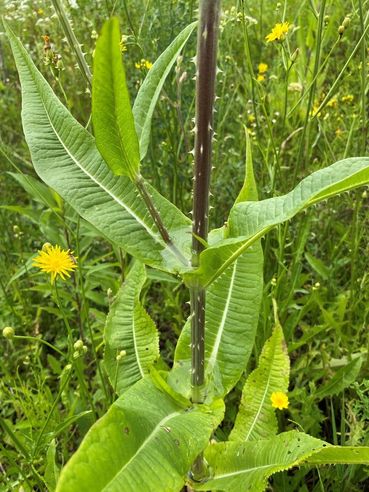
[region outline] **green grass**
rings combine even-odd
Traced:
[[[53,490],[57,472],[74,451],[93,421],[104,413],[114,398],[102,366],[104,318],[131,259],[102,239],[48,188],[23,178],[35,177],[21,130],[19,84],[7,41],[2,37],[0,53],[4,69],[0,73],[0,326],[13,326],[19,338],[0,342],[0,423],[2,428],[0,450],[0,490]],[[368,1],[233,2],[224,0],[220,43],[216,122],[211,225],[221,226],[242,185],[245,154],[244,125],[252,137],[255,171],[261,199],[288,192],[301,177],[347,156],[367,155],[368,28]],[[368,191],[358,190],[334,200],[328,207],[324,203],[295,220],[292,224],[270,233],[263,243],[266,261],[265,292],[252,367],[273,327],[272,299],[276,300],[292,363],[289,410],[280,421],[280,429],[298,428],[331,442],[344,445],[369,444],[367,427],[369,395],[368,372],[369,275],[368,270],[369,209]],[[185,49],[163,91],[154,117],[152,140],[142,173],[168,198],[189,213],[191,206],[194,93],[194,37]],[[115,12],[127,37],[125,59],[130,92],[134,96],[146,73],[134,65],[143,58],[153,62],[180,30],[196,17],[196,1],[159,1],[83,2],[68,11],[90,66],[96,37],[105,18]],[[90,96],[49,2],[3,2],[2,11],[26,45],[52,87],[81,123],[90,128]],[[174,346],[188,312],[184,290],[179,284],[150,272],[144,295],[145,305],[159,327],[165,364],[171,364]],[[360,491],[369,486],[365,467],[338,467],[279,474],[273,479],[273,491]],[[31,259],[45,241],[73,249],[80,265],[73,279],[59,284],[61,314],[48,278],[30,266]],[[70,324],[74,341],[82,337],[88,352],[71,363],[67,356],[68,349],[66,323]],[[228,398],[227,416],[217,438],[225,439],[232,425],[241,390],[236,389]],[[265,38],[274,25],[284,20],[292,25],[284,43],[266,43]],[[53,52],[60,54],[64,69],[60,71],[52,63],[45,64],[43,34],[50,34]],[[319,392],[339,369],[346,383],[319,398]],[[264,81],[257,81],[259,63],[268,63]],[[361,357],[361,368],[353,371],[351,359]],[[338,30],[346,16],[351,18],[341,36]]]

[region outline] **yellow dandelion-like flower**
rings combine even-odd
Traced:
[[[288,395],[282,392],[273,392],[271,396],[272,406],[281,410],[283,409],[287,409],[289,404]]]
[[[68,277],[70,277],[70,272],[77,268],[76,259],[70,250],[62,250],[59,245],[53,246],[47,242],[39,252],[38,256],[35,257],[33,261],[32,266],[36,267],[46,273],[51,273],[51,282],[53,283],[58,275],[64,280]]]
[[[278,23],[274,26],[272,30],[266,37],[267,42],[280,41],[284,41],[285,37],[288,32],[290,25],[287,21],[282,23]]]
[[[258,82],[261,82],[265,80],[265,76],[262,74],[258,74],[257,79]]]
[[[259,63],[258,68],[259,75],[260,74],[264,74],[266,73],[268,69],[268,65],[265,63]]]

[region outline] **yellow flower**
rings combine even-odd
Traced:
[[[70,277],[69,271],[70,272],[77,268],[76,259],[70,250],[62,250],[59,245],[53,246],[48,243],[46,243],[33,261],[32,266],[36,267],[46,273],[51,273],[51,282],[53,283],[58,274],[64,281],[66,276]]]
[[[328,102],[327,105],[327,106],[332,108],[336,108],[338,104],[338,101],[336,97],[331,98]]]
[[[260,82],[264,81],[265,80],[265,76],[264,75],[259,73],[257,77],[257,81]]]
[[[311,116],[320,116],[321,114],[320,110],[318,113],[318,110],[320,106],[321,105],[317,102],[314,102],[313,107],[311,111]]]
[[[344,102],[351,103],[353,101],[354,97],[353,95],[346,95],[341,98],[342,102]]]
[[[273,392],[271,396],[272,406],[281,410],[283,409],[287,409],[289,404],[288,398],[287,394],[286,394],[282,392]]]
[[[259,75],[260,74],[264,74],[266,73],[268,69],[268,65],[265,63],[259,63],[258,68]]]
[[[135,63],[135,68],[139,70],[142,69],[150,70],[153,65],[151,62],[145,59],[141,59],[140,61]]]
[[[287,21],[282,23],[278,23],[274,26],[272,30],[266,37],[267,42],[279,41],[283,41],[289,29],[290,25]]]

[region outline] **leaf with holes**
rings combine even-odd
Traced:
[[[268,438],[277,433],[278,428],[275,413],[275,409],[272,407],[271,396],[273,392],[287,392],[289,381],[289,374],[290,364],[282,329],[278,324],[272,335],[266,342],[261,353],[258,366],[248,377],[242,392],[242,396],[238,413],[233,430],[230,435],[230,440],[247,441]]]
[[[164,243],[143,201],[137,192],[135,185],[126,177],[117,177],[109,170],[96,148],[93,137],[78,123],[61,103],[33,63],[25,49],[5,23],[6,28],[20,76],[22,88],[22,115],[24,131],[35,169],[44,182],[57,191],[81,216],[92,224],[106,237],[145,263],[170,272],[188,268],[191,251],[191,222],[172,204],[161,196],[153,188],[147,187],[176,248],[172,248]],[[182,254],[177,254],[178,249]]]
[[[158,384],[150,377],[146,377],[133,386],[113,404],[109,411],[89,431],[78,450],[64,468],[57,486],[57,492],[131,492],[160,490],[164,491],[179,492],[185,483],[186,476],[195,458],[206,446],[212,433],[223,417],[224,406],[220,399],[211,406],[203,405],[192,406],[191,402],[180,397],[177,398],[165,391],[165,382]]]
[[[146,275],[144,265],[136,261],[119,291],[108,315],[105,330],[105,348],[104,361],[112,386],[119,395],[147,374],[150,368],[159,356],[159,337],[154,323],[139,301],[140,292],[146,280]],[[127,353],[120,359],[118,354],[123,350]]]
[[[302,465],[337,464],[369,464],[369,447],[349,448],[329,445],[325,442],[303,433],[295,431],[291,431],[278,435],[271,439],[240,443],[241,442],[225,442],[210,445],[205,452],[205,457],[212,472],[211,478],[203,484],[193,484],[194,490],[215,490],[225,492],[240,492],[238,491],[261,492],[266,490],[268,478],[274,474]]]

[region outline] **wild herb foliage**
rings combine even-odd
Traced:
[[[75,66],[75,52],[66,42],[50,5],[6,2],[5,15],[14,30],[21,19],[26,51],[10,33],[24,93],[23,125],[32,157],[31,165],[21,135],[16,78],[6,42],[0,105],[2,116],[1,154],[3,168],[13,173],[0,175],[3,192],[0,213],[4,234],[1,244],[1,319],[4,326],[2,396],[2,462],[4,489],[55,490],[61,465],[71,456],[93,422],[107,412],[91,430],[61,477],[57,490],[83,490],[78,472],[87,490],[180,489],[198,453],[203,450],[214,474],[198,489],[263,490],[270,475],[295,465],[307,464],[292,475],[283,473],[272,478],[275,490],[358,489],[365,487],[364,467],[313,468],[324,463],[368,463],[367,449],[349,447],[368,443],[365,427],[368,293],[366,269],[367,195],[362,189],[326,203],[328,196],[368,183],[368,158],[345,158],[366,153],[366,7],[360,0],[349,12],[328,1],[318,7],[290,3],[274,8],[224,2],[220,26],[220,48],[213,164],[211,225],[222,229],[212,230],[198,270],[190,270],[191,244],[190,228],[193,95],[191,58],[194,54],[194,26],[196,2],[151,5],[138,2],[132,10],[125,1],[119,11],[112,5],[71,4],[67,14],[92,67],[92,52],[104,18],[118,13],[125,36],[120,39],[116,20],[103,28],[116,39],[105,48],[115,50],[110,64],[104,51],[104,30],[97,44],[93,72],[114,83],[100,97],[98,75],[93,90],[93,128],[98,149],[91,134],[88,85]],[[200,281],[207,289],[205,356],[206,404],[192,405],[190,380],[191,354],[186,289],[174,273],[182,273],[188,286]],[[69,282],[51,285],[31,268],[33,255],[46,241],[72,251],[79,267]],[[292,363],[288,413],[273,409],[273,394],[286,391],[288,359],[280,328],[272,330],[280,321]],[[127,177],[114,177],[103,160],[114,170],[114,149],[118,151],[118,167],[125,163]],[[316,208],[269,232],[310,204]],[[30,58],[34,58],[53,89],[40,76]],[[128,91],[122,78],[121,50],[123,55]],[[226,395],[226,414],[221,426],[223,405],[220,399]],[[296,423],[316,438],[296,432]],[[244,124],[251,139],[245,151]],[[141,466],[151,462],[156,477]],[[213,431],[218,442],[206,447]],[[250,442],[240,442],[246,428]],[[106,458],[109,466],[96,473]],[[114,97],[115,82],[122,96]],[[246,181],[242,189],[246,153]],[[272,314],[272,298],[279,316]],[[48,186],[38,181],[34,168]]]

